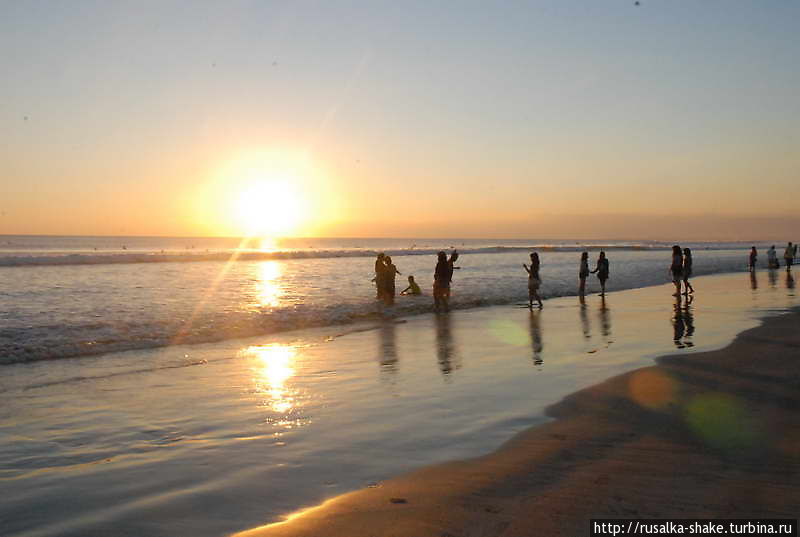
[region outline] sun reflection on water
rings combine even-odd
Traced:
[[[293,366],[296,354],[295,347],[275,343],[270,345],[248,347],[245,352],[254,356],[257,360],[254,369],[255,376],[254,381],[258,392],[267,395],[269,399],[268,404],[270,408],[276,412],[284,414],[291,410],[294,405],[294,393],[286,386],[287,382],[295,373]]]
[[[271,260],[257,264],[257,297],[258,305],[262,307],[277,307],[280,303],[280,299],[283,293],[282,287],[279,282],[283,272],[281,264],[277,261]]]

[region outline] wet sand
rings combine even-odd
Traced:
[[[763,325],[741,333],[732,344],[720,350],[660,358],[656,365],[623,374],[569,396],[548,408],[547,414],[557,419],[519,434],[495,452],[479,458],[433,466],[328,501],[279,523],[236,534],[240,537],[269,536],[438,536],[565,536],[588,535],[590,518],[632,517],[637,518],[795,518],[800,499],[800,312],[765,319]]]

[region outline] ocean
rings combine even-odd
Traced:
[[[412,275],[429,296],[437,251],[457,248],[461,254],[452,289],[452,307],[460,309],[519,302],[527,298],[526,275],[522,267],[532,250],[540,253],[543,298],[576,295],[579,251],[590,250],[590,264],[603,248],[611,261],[610,291],[655,285],[668,281],[669,244],[660,242],[436,239],[284,239],[265,248],[256,241],[222,238],[0,236],[0,364],[84,356],[186,343],[197,343],[268,334],[301,328],[351,324],[371,319],[414,315],[431,311],[431,296],[400,298],[391,309],[376,303],[373,279],[374,256],[380,251],[392,256],[399,271],[398,291],[406,286],[406,275]],[[694,275],[739,271],[746,268],[748,243],[694,243],[681,245],[694,249]],[[597,289],[596,278],[589,277],[589,289]]]
[[[684,243],[694,251],[694,299],[675,300],[667,278],[671,244],[610,241],[497,241],[454,239],[308,239],[243,245],[236,239],[2,236],[0,244],[0,533],[7,537],[193,536],[214,537],[283,519],[288,514],[357,488],[381,486],[381,481],[425,465],[486,454],[525,429],[549,421],[546,408],[568,394],[616,374],[652,364],[652,358],[673,352],[690,353],[725,346],[739,332],[797,305],[792,274],[783,270],[746,272],[749,243]],[[392,308],[377,304],[372,280],[375,253],[387,252],[403,275],[414,274],[426,295],[399,298]],[[437,250],[456,248],[461,254],[454,276],[451,314],[433,315],[430,291]],[[579,256],[587,248],[593,263],[600,248],[609,253],[611,277],[606,298],[597,297],[598,281],[590,276],[586,301],[575,299]],[[522,267],[532,250],[540,252],[544,309],[531,311],[518,305],[527,301],[527,275]]]

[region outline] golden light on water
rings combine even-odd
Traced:
[[[254,369],[255,376],[254,380],[258,391],[268,396],[270,408],[279,413],[286,413],[294,407],[294,398],[293,393],[287,386],[287,381],[296,373],[293,366],[296,355],[296,348],[292,346],[274,343],[269,345],[248,347],[245,352],[252,355],[256,358],[256,365]]]
[[[280,299],[283,292],[280,283],[280,278],[282,274],[282,266],[280,262],[272,260],[259,263],[256,267],[257,275],[257,297],[258,305],[262,307],[277,307],[280,303]]]

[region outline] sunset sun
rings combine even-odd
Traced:
[[[246,234],[252,236],[272,237],[285,235],[295,232],[306,216],[306,205],[301,195],[297,189],[290,181],[282,179],[265,179],[254,181],[244,187],[239,194],[234,207],[234,217]]]

